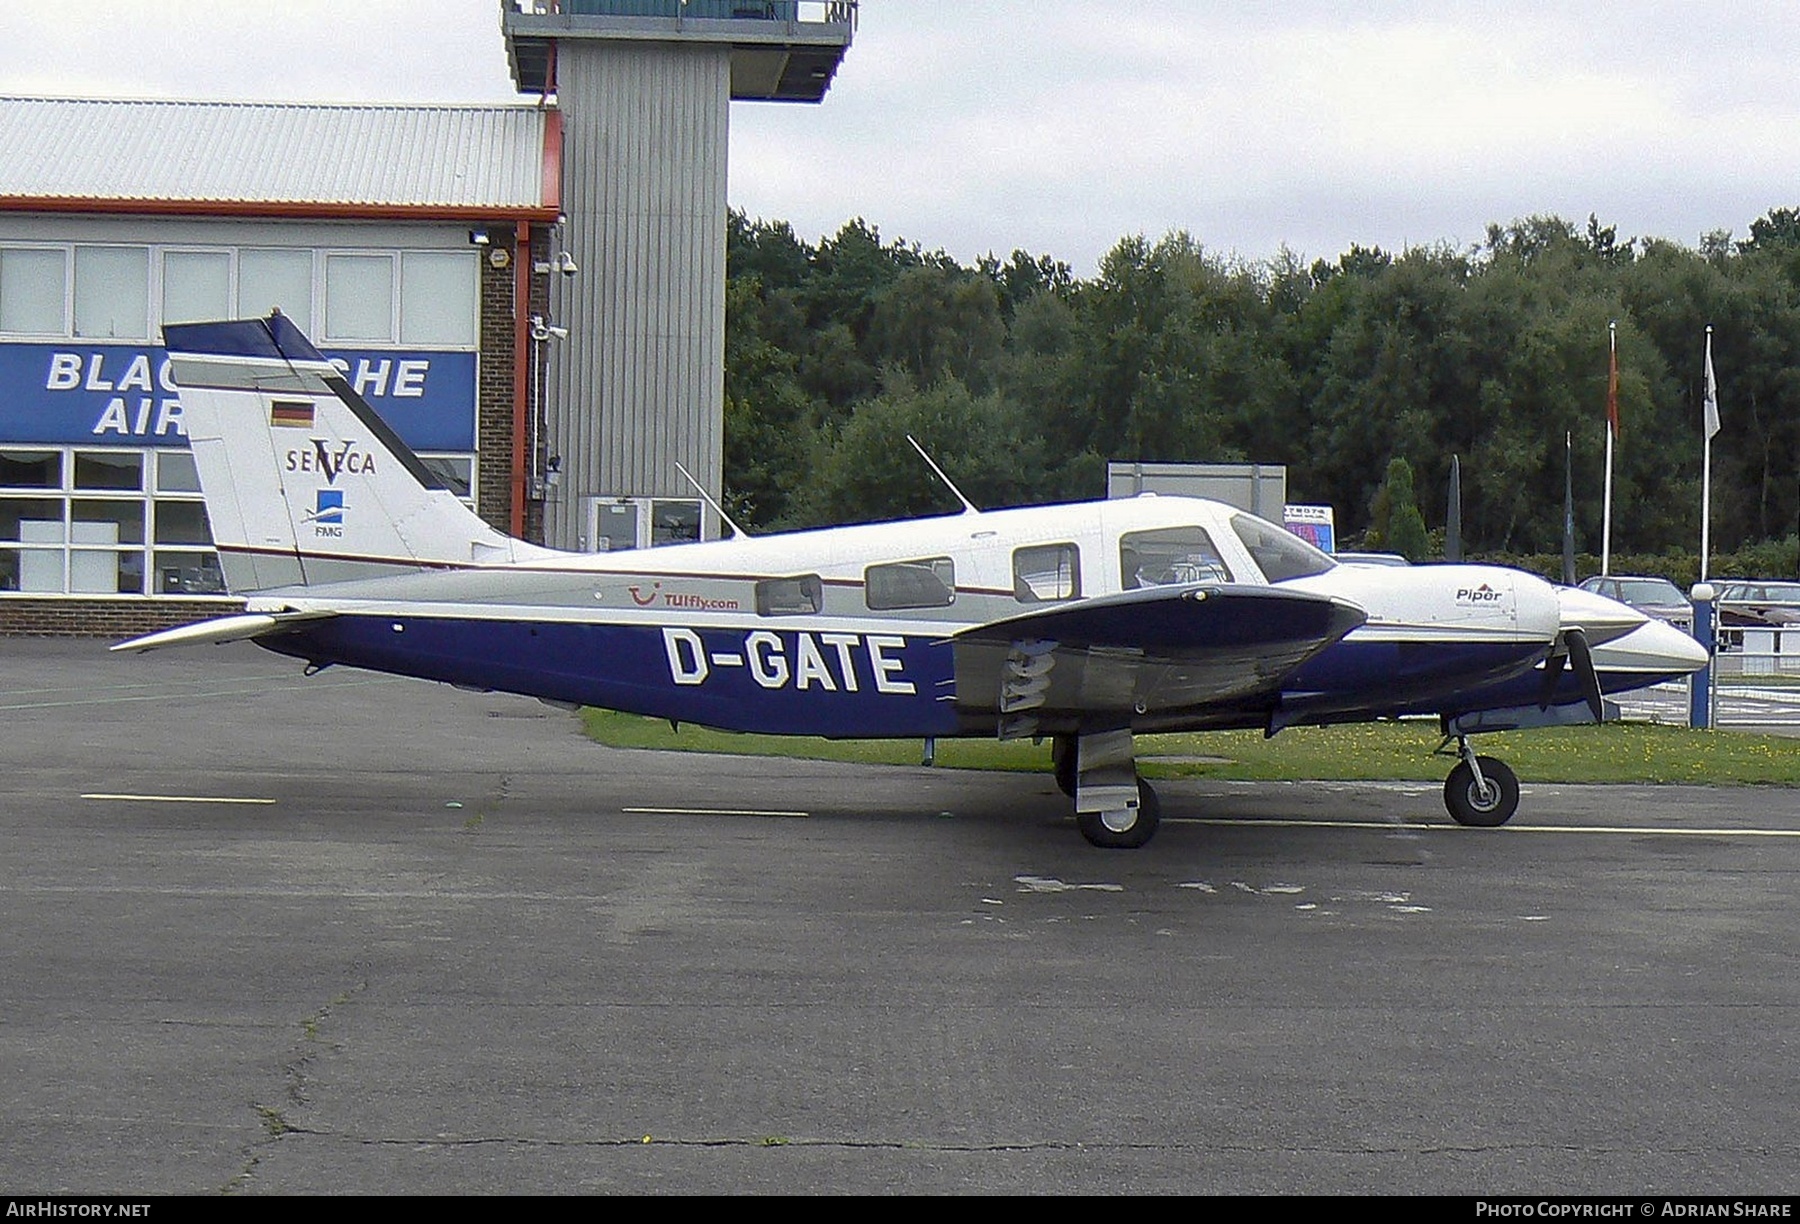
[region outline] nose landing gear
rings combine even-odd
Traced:
[[[1476,755],[1466,736],[1457,736],[1455,754],[1460,760],[1450,773],[1444,785],[1444,801],[1449,814],[1459,824],[1472,827],[1495,827],[1505,824],[1516,811],[1520,796],[1519,780],[1513,770],[1498,758]],[[1451,736],[1446,738],[1439,751],[1449,744]]]

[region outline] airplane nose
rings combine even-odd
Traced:
[[[1561,629],[1581,628],[1590,645],[1597,646],[1623,637],[1645,625],[1650,619],[1644,614],[1620,602],[1578,588],[1558,587],[1556,591]]]
[[[1594,650],[1593,654],[1595,666],[1605,673],[1634,673],[1646,676],[1669,676],[1694,672],[1707,664],[1710,659],[1705,648],[1685,632],[1662,621],[1647,619],[1640,626]]]

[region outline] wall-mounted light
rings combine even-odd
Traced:
[[[566,277],[573,277],[580,271],[579,266],[569,251],[563,250],[553,260],[534,262],[533,271],[540,275],[557,272]]]
[[[469,230],[468,239],[471,245],[480,246],[487,246],[490,242],[489,232],[484,227]]]

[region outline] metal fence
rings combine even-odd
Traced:
[[[1725,626],[1721,628],[1713,669],[1715,682],[1715,726],[1763,726],[1800,724],[1800,626],[1768,627]]]

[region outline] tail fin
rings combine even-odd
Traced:
[[[410,570],[499,564],[547,555],[551,551],[513,540],[486,524],[443,485],[293,324],[278,312],[265,319],[168,326],[165,332],[213,534],[228,585],[235,593],[308,585]]]

